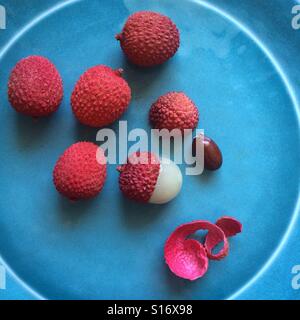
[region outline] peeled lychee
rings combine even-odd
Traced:
[[[119,183],[120,188],[124,195],[130,199],[142,202],[146,202],[158,204],[162,204],[170,201],[178,195],[182,185],[182,175],[180,170],[176,164],[170,160],[164,158],[160,159],[154,154],[149,152],[136,152],[129,157],[127,163],[118,167],[118,171],[120,172]]]
[[[64,196],[72,200],[86,199],[94,197],[102,190],[106,177],[106,161],[103,150],[95,144],[90,142],[79,142],[72,145],[61,155],[56,164],[53,173],[53,179],[56,189]]]
[[[185,129],[193,129],[197,126],[199,119],[199,113],[197,108],[193,101],[182,92],[170,92],[166,94],[161,96],[160,96],[156,102],[152,104],[149,115],[150,120],[151,124],[154,129],[169,129],[167,130],[179,129],[182,131]]]
[[[131,100],[131,90],[128,84],[121,76],[123,69],[114,70],[104,65],[100,65],[88,69],[80,78],[76,84],[71,97],[72,110],[79,121],[83,124],[93,127],[101,127],[109,125],[119,118],[126,110]]]
[[[63,98],[63,87],[62,80],[55,66],[46,58],[39,56],[30,56],[19,61],[11,72],[8,84],[8,98],[11,105],[17,112],[34,117],[41,117],[49,115],[57,110]]]
[[[128,59],[133,63],[139,66],[146,67],[162,64],[174,55],[178,49],[180,44],[180,36],[177,28],[170,18],[159,13],[148,11],[140,11],[131,15],[126,22],[121,33],[116,36],[116,39],[120,41],[121,47]]]

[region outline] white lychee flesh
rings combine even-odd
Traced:
[[[182,176],[181,172],[179,168],[173,161],[162,158],[160,166],[160,171],[154,191],[149,201],[150,203],[157,204],[162,204],[166,203],[170,201],[176,197],[180,191],[182,186]]]

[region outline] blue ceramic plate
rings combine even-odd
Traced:
[[[0,253],[5,264],[15,278],[36,296],[51,299],[105,299],[223,299],[237,296],[264,271],[280,251],[296,219],[300,170],[299,113],[296,99],[283,70],[266,46],[248,29],[225,11],[200,1],[163,0],[159,1],[120,0],[64,1],[51,8],[52,1],[37,15],[33,15],[34,8],[27,5],[22,8],[14,1],[6,1],[10,22],[9,27],[14,29],[13,12],[20,18],[25,11],[30,19],[23,26],[2,39],[0,52],[1,144],[0,163]],[[97,130],[79,125],[72,114],[69,101],[72,89],[80,74],[90,67],[98,64],[106,64],[114,68],[123,67],[125,77],[133,89],[133,100],[122,120],[128,120],[128,129],[143,128],[150,130],[148,119],[149,106],[159,95],[172,90],[183,90],[196,102],[200,111],[199,128],[204,128],[219,144],[224,154],[224,165],[220,171],[200,176],[184,176],[182,193],[173,202],[162,206],[137,204],[124,198],[118,190],[118,174],[114,165],[109,166],[107,182],[101,195],[92,201],[72,203],[60,196],[52,185],[52,169],[58,157],[66,147],[79,140],[95,141]],[[219,262],[211,262],[209,270],[204,278],[194,282],[185,281],[172,275],[164,263],[163,248],[166,239],[177,225],[196,219],[214,220],[224,215],[232,215],[244,224],[243,233],[230,241],[230,256]],[[31,54],[47,56],[55,63],[64,80],[65,98],[58,112],[52,117],[36,121],[18,114],[8,104],[6,94],[6,84],[10,71],[18,60]],[[176,56],[163,66],[146,70],[136,68],[126,62],[115,38],[129,14],[142,9],[154,10],[170,16],[176,23],[181,32],[181,46]]]

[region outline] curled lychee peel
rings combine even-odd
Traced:
[[[242,232],[242,224],[236,219],[232,217],[228,216],[224,216],[217,220],[216,225],[222,229],[225,234],[226,237],[231,237],[236,235],[237,234]]]
[[[165,260],[171,271],[179,277],[190,280],[195,280],[203,276],[207,272],[208,266],[208,259],[219,260],[223,258],[228,254],[229,246],[227,236],[232,236],[242,231],[242,226],[236,219],[229,217],[223,217],[218,220],[216,225],[207,221],[199,220],[184,224],[176,228],[167,240],[164,249]],[[203,246],[199,241],[187,238],[199,230],[207,230],[208,232]],[[213,250],[219,243],[223,243],[223,247],[218,253],[214,254]]]

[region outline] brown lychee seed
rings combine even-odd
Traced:
[[[215,141],[208,137],[207,136],[199,135],[194,138],[192,148],[192,152],[193,156],[196,156],[196,152],[197,144],[199,143],[203,143],[204,151],[204,168],[207,170],[213,171],[219,169],[222,165],[223,161],[223,157],[219,147],[218,146],[215,142]]]

